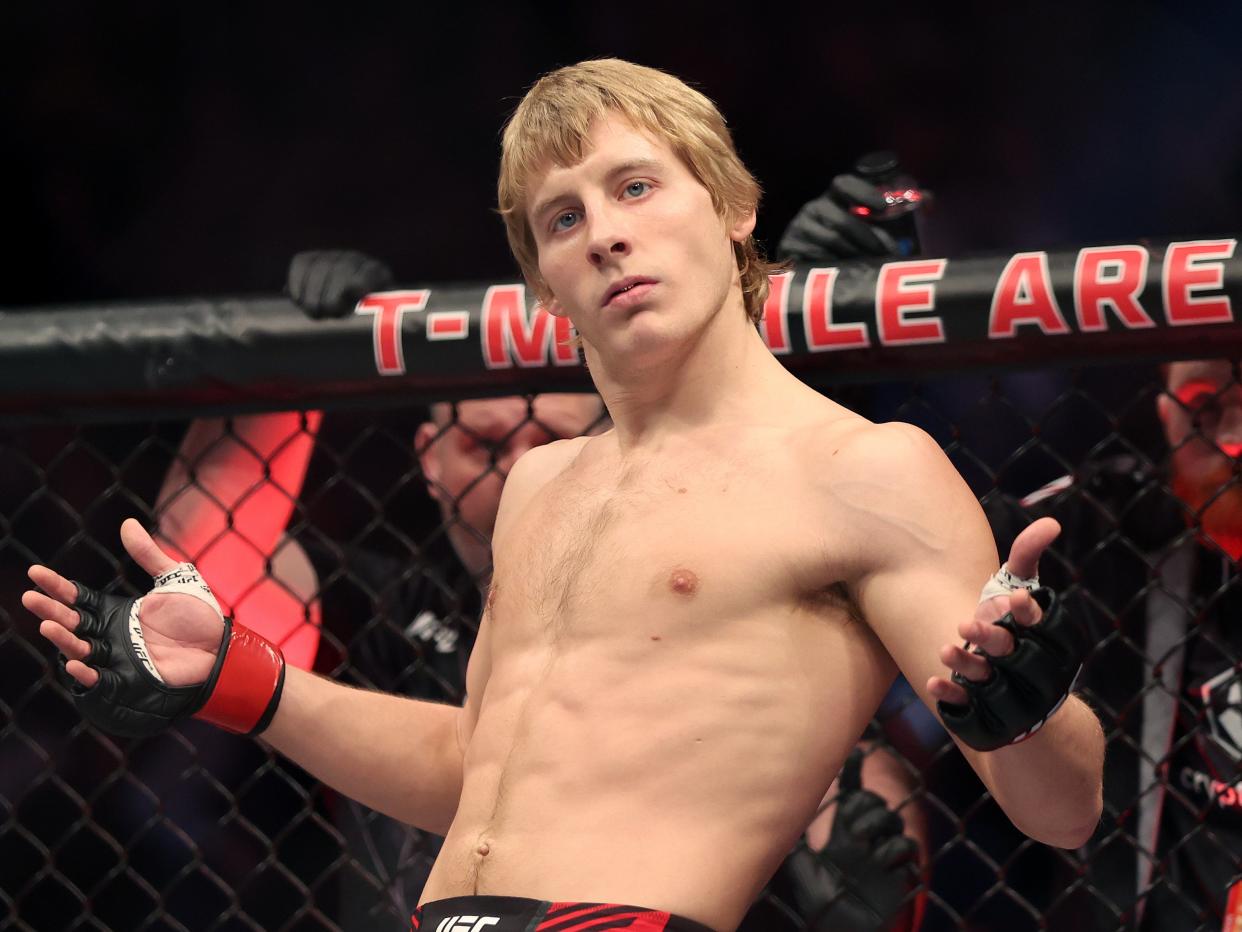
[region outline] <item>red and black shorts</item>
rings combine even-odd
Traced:
[[[412,932],[605,932],[609,930],[628,930],[632,932],[713,932],[710,928],[700,923],[664,912],[645,908],[610,904],[553,902],[513,897],[469,896],[432,901],[418,908],[410,919]]]

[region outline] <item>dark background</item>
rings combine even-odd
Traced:
[[[525,88],[544,71],[587,57],[615,55],[671,70],[713,96],[731,122],[743,157],[766,187],[758,234],[771,247],[796,209],[864,150],[893,146],[937,197],[926,250],[939,255],[1242,231],[1242,6],[1133,2],[1064,5],[969,3],[912,11],[890,4],[464,4],[271,5],[232,3],[6,3],[0,17],[0,109],[4,131],[5,274],[0,304],[277,291],[293,251],[345,245],[388,259],[403,281],[511,279],[516,275],[493,204],[500,127]]]

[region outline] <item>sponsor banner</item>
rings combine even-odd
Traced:
[[[207,409],[214,405],[260,409],[312,405],[383,396],[414,402],[513,392],[589,389],[590,383],[568,319],[548,314],[519,283],[427,286],[367,295],[346,318],[311,321],[288,301],[264,298],[21,310],[0,315],[0,412],[66,411],[100,406]],[[910,259],[798,268],[774,276],[759,333],[784,364],[807,379],[879,379],[921,372],[1033,367],[1127,358],[1164,359],[1242,353],[1242,263],[1234,236],[1153,244],[1094,245],[1061,252],[1034,251],[988,257]]]

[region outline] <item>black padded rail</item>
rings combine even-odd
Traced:
[[[589,375],[569,340],[569,325],[548,315],[521,284],[423,285],[366,297],[345,319],[311,320],[286,298],[228,297],[13,309],[0,311],[0,416],[27,418],[70,417],[84,421],[123,416],[326,406],[345,401],[408,403],[522,392],[589,390]],[[1137,243],[995,256],[844,264],[838,268],[798,268],[774,277],[761,331],[778,358],[804,378],[861,381],[898,377],[915,372],[976,371],[1105,361],[1120,354],[1151,360],[1242,352],[1238,305],[1242,297],[1242,265],[1233,236],[1155,244]]]

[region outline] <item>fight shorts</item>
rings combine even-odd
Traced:
[[[513,897],[467,896],[429,902],[418,908],[410,919],[412,932],[604,932],[608,930],[628,930],[632,932],[714,932],[710,928],[700,923],[664,912],[638,907],[608,904],[553,902]]]

